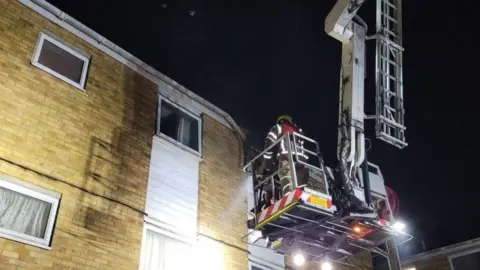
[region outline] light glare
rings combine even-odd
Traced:
[[[302,266],[304,264],[305,260],[304,256],[301,254],[295,254],[293,260],[294,264],[298,266]]]
[[[321,266],[321,270],[332,270],[333,268],[331,264],[332,263],[327,262],[323,262]]]
[[[391,226],[395,229],[399,231],[401,231],[405,229],[406,225],[403,223],[398,221],[396,222]]]

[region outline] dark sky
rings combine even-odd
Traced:
[[[231,114],[236,122],[264,136],[279,114],[291,114],[308,135],[319,140],[328,165],[335,165],[339,73],[341,44],[323,32],[324,20],[335,0],[219,1],[198,0],[194,1],[164,1],[166,8],[158,0],[128,1],[87,0],[81,1],[49,0],[53,4],[147,63]],[[478,103],[473,94],[478,87],[478,43],[473,42],[479,33],[473,5],[463,1],[448,2],[444,4],[434,1],[404,1],[404,90],[408,147],[400,150],[373,138],[373,122],[368,127],[367,137],[372,138],[372,147],[368,153],[369,161],[379,165],[386,181],[400,196],[400,216],[406,220],[411,231],[431,249],[480,236],[478,210],[480,194],[476,186],[480,186],[475,154],[480,136],[476,126]],[[374,43],[367,43],[370,47],[366,99],[368,112],[373,112],[374,91],[373,76]],[[374,27],[374,1],[369,1],[360,13],[370,25],[370,35]],[[196,11],[194,16],[189,15],[190,10]]]

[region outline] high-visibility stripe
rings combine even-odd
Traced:
[[[274,204],[263,210],[258,216],[257,225],[258,223],[257,229],[265,224],[261,224],[265,221],[268,221],[269,218],[274,217],[275,214],[280,212],[290,205],[297,202],[300,197],[302,193],[302,190],[298,189],[294,191],[296,192],[292,192],[286,196],[285,196],[278,201]]]
[[[278,136],[272,132],[269,132],[267,136],[267,137],[271,138],[275,140],[279,137]]]

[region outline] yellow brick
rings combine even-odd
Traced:
[[[149,155],[151,148],[151,132],[155,118],[157,86],[128,68],[67,32],[15,0],[0,0],[0,91],[2,95],[0,102],[0,152],[1,156],[62,180],[133,204],[140,209],[144,208],[148,176]],[[116,269],[115,260],[101,260],[101,254],[131,254],[140,249],[143,223],[141,216],[127,209],[64,184],[46,178],[0,161],[0,173],[61,193],[62,197],[51,250],[46,250],[0,238],[0,245],[3,249],[0,258],[0,265],[14,264],[25,269],[50,269],[87,268],[82,266],[90,262],[89,269]],[[48,30],[92,56],[91,66],[88,74],[86,92],[81,91],[32,66],[30,60],[39,32],[44,29]],[[91,149],[99,149],[99,142],[107,145],[115,165],[110,165],[100,179],[94,179],[93,174],[102,172],[92,165],[101,159]],[[138,255],[122,262],[124,269],[138,269]],[[131,157],[131,148],[148,154]],[[126,116],[135,118],[134,131]],[[130,192],[118,194],[119,187]],[[132,216],[127,222],[121,215]],[[145,184],[132,187],[137,181]],[[126,142],[120,142],[115,138],[123,138]],[[121,243],[115,242],[116,238],[122,238]],[[128,168],[128,172],[124,172],[121,168]],[[10,262],[1,258],[11,258]],[[95,262],[95,258],[100,258],[100,262]]]
[[[27,264],[26,262],[16,259],[9,259],[9,264],[13,265],[22,266],[26,266]]]
[[[234,223],[234,222],[225,223],[225,219],[217,218],[223,213],[225,205],[230,205],[240,183],[242,178],[241,166],[240,162],[242,154],[240,150],[242,147],[232,130],[225,128],[218,122],[208,116],[203,116],[203,160],[200,165],[199,188],[199,227],[199,232],[245,249],[248,247],[239,240],[247,233],[245,222]],[[231,247],[219,245],[215,250],[220,254],[224,254],[221,262],[226,269],[248,269],[248,254],[244,251],[239,251]],[[229,211],[229,215],[233,215],[246,216],[247,207],[245,199],[237,203],[234,208]],[[225,192],[218,192],[223,187],[225,188]]]
[[[5,256],[12,258],[18,259],[19,258],[19,254],[15,252],[9,251],[4,250],[3,252],[2,250],[2,255]]]

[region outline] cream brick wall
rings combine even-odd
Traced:
[[[140,210],[144,210],[152,137],[155,119],[156,88],[154,84],[50,22],[33,11],[13,0],[0,0],[0,157],[22,164],[40,172],[129,205]],[[52,243],[52,250],[47,250],[0,238],[0,269],[138,269],[138,264],[143,223],[141,214],[129,208],[20,168],[0,160],[0,173],[61,193],[62,197]],[[44,29],[54,33],[92,56],[85,93],[31,65],[30,61],[39,32]]]
[[[223,242],[214,241],[203,239],[212,251],[208,259],[213,265],[213,269],[233,269],[244,270],[248,269],[248,257],[246,244],[242,243],[241,238],[247,233],[246,222],[247,205],[246,198],[246,185],[242,181],[242,175],[241,167],[243,162],[242,153],[242,145],[232,130],[222,125],[210,117],[204,115],[203,120],[203,159],[200,166],[198,218],[199,222],[199,233],[207,235]]]

